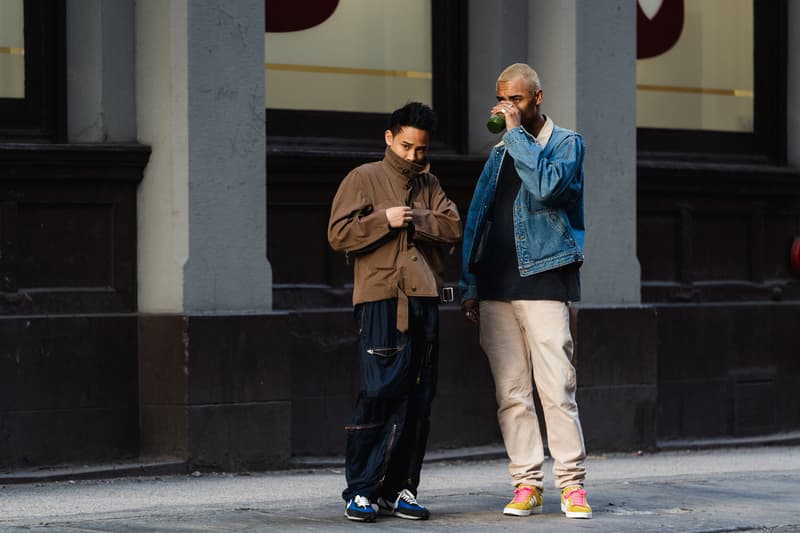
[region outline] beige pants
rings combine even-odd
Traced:
[[[569,309],[566,303],[555,301],[536,301],[521,300],[512,302],[480,301],[480,343],[488,358],[495,382],[499,424],[510,461],[509,468],[513,484],[524,483],[543,488],[543,475],[544,449],[533,397],[534,381],[542,405],[547,433],[548,448],[554,460],[553,470],[555,486],[560,489],[573,484],[582,484],[585,476],[585,449],[575,396],[576,388],[575,370],[571,363],[573,343],[569,327]]]

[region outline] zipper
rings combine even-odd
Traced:
[[[431,363],[431,354],[433,345],[429,343],[426,346],[426,353],[424,358],[419,367],[418,376],[417,374],[416,383],[418,385],[422,384],[421,383],[422,372],[425,367],[429,367]]]
[[[362,306],[360,315],[359,320],[359,327],[358,332],[359,336],[362,334],[364,326],[364,320],[366,308],[364,307],[366,306]]]
[[[349,425],[345,425],[345,430],[355,430],[374,429],[382,426],[382,423],[373,423],[371,424],[363,424]]]
[[[417,386],[421,384],[421,379],[423,368],[431,367],[431,359],[433,344],[428,342],[426,345],[426,352],[423,361],[421,362],[419,371],[416,382]],[[420,433],[422,429],[420,420],[415,423],[415,433],[414,446],[416,446],[420,439]],[[408,482],[409,486],[412,485],[412,475],[416,465],[411,464],[407,473],[408,475]]]
[[[415,436],[413,444],[415,451],[420,440],[420,436],[422,429],[422,420],[416,420],[414,432]],[[413,479],[412,481],[413,474],[416,468],[415,462],[411,462],[409,465],[409,469],[407,472],[407,481],[409,486],[413,486]]]
[[[393,357],[405,349],[405,345],[401,345],[393,347],[383,347],[369,348],[366,350],[369,355],[373,355],[378,357],[387,358],[387,359]]]
[[[392,430],[390,436],[389,442],[386,449],[383,463],[382,468],[382,474],[379,482],[381,486],[383,485],[391,456],[391,452],[393,451],[395,436],[396,438],[397,425],[396,423],[392,425]]]

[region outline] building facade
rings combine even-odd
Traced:
[[[464,214],[493,137],[484,127],[498,73],[511,62],[528,62],[539,71],[544,87],[544,111],[560,124],[580,131],[586,143],[586,262],[582,269],[583,300],[573,307],[578,393],[587,447],[593,452],[655,448],[686,440],[743,437],[776,438],[800,430],[800,375],[795,328],[800,311],[800,273],[791,261],[800,245],[800,44],[790,29],[800,23],[800,6],[795,0],[740,0],[736,14],[699,13],[691,1],[419,0],[403,6],[371,0],[319,0],[302,13],[278,0],[19,0],[6,2],[0,20],[0,229],[0,467],[143,457],[179,459],[194,468],[262,468],[284,465],[294,456],[342,455],[344,426],[359,385],[350,295],[352,268],[328,247],[325,235],[329,205],[341,178],[357,164],[381,158],[386,112],[413,98],[432,104],[441,120],[432,151],[432,169]],[[499,443],[492,380],[476,334],[455,304],[442,306],[440,375],[430,448]],[[723,32],[714,39],[701,22],[718,14]],[[671,79],[677,53],[686,79]],[[457,255],[445,279],[457,283]]]

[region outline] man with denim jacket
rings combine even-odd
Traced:
[[[504,515],[525,516],[542,511],[544,447],[534,404],[534,382],[545,418],[548,448],[554,460],[553,470],[556,487],[561,490],[561,509],[569,518],[592,518],[584,487],[586,452],[575,398],[576,378],[572,364],[573,344],[569,326],[569,303],[580,298],[579,269],[583,260],[584,221],[583,212],[583,141],[578,133],[560,127],[541,112],[543,93],[537,73],[528,65],[519,63],[507,67],[499,76],[496,87],[497,102],[490,114],[504,114],[506,129],[500,142],[493,148],[476,185],[464,232],[461,290],[462,306],[468,320],[480,326],[480,343],[487,356],[495,382],[499,424],[510,461],[509,469],[515,490],[513,499],[504,509]]]
[[[354,262],[353,302],[359,338],[361,389],[347,429],[345,468],[347,486],[341,495],[346,502],[345,515],[350,520],[372,522],[378,513],[409,519],[426,520],[430,512],[417,501],[417,489],[429,431],[431,406],[437,384],[439,304],[442,285],[440,275],[444,269],[444,258],[461,238],[461,220],[455,204],[447,197],[430,169],[427,157],[430,135],[437,120],[431,107],[413,101],[392,113],[385,135],[386,149],[383,160],[358,166],[343,179],[332,203],[327,236],[332,249],[345,252]]]

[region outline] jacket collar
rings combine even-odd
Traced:
[[[430,165],[428,161],[422,164],[408,161],[399,156],[392,151],[390,147],[386,147],[383,163],[384,167],[390,170],[389,174],[394,177],[403,177],[407,183],[406,187],[410,187],[413,181],[419,177],[427,173],[430,169]]]

